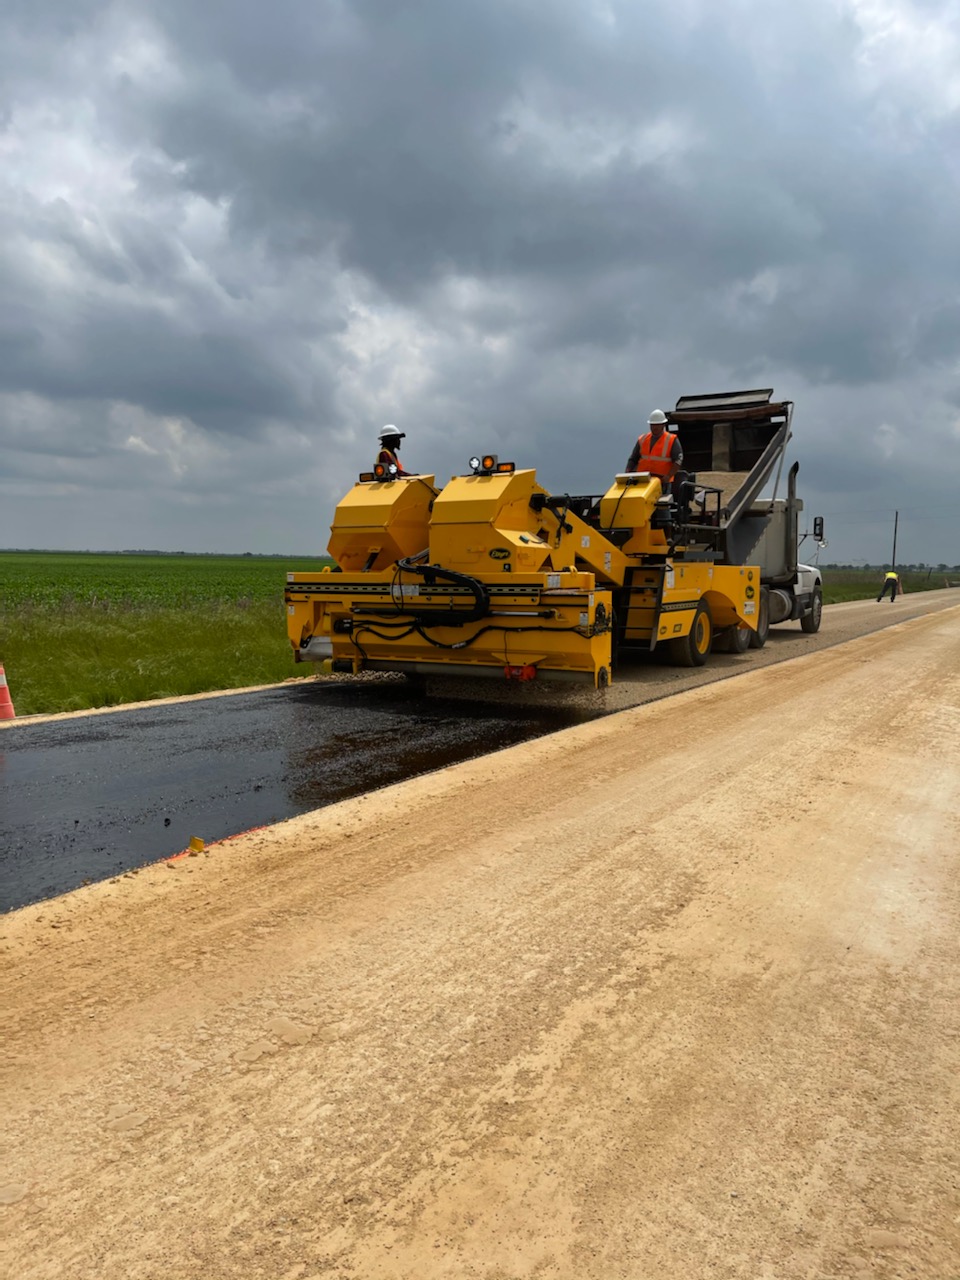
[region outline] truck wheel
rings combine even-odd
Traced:
[[[812,603],[810,612],[799,620],[802,631],[809,634],[815,633],[820,629],[822,613],[822,590],[818,585],[814,590]]]
[[[766,644],[770,626],[769,619],[769,597],[767,588],[761,587],[759,600],[757,626],[756,630],[750,633],[749,644],[751,648],[760,649]]]
[[[668,655],[674,665],[689,667],[699,667],[704,665],[710,652],[713,636],[712,618],[707,603],[700,601],[689,634],[668,642]]]
[[[752,637],[754,633],[747,627],[735,627],[730,629],[727,651],[736,654],[745,654],[750,646]]]
[[[732,626],[716,632],[713,645],[713,653],[729,653],[742,654],[747,651],[752,633],[748,627]]]

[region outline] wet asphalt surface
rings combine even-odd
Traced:
[[[10,910],[175,854],[197,836],[209,843],[567,726],[586,717],[575,712],[426,700],[403,682],[350,686],[305,685],[17,727],[0,738],[0,910]]]

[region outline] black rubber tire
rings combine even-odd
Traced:
[[[822,591],[818,585],[814,590],[811,611],[800,619],[800,623],[802,631],[809,634],[813,634],[819,631],[822,617]]]
[[[757,629],[750,632],[749,647],[756,649],[764,648],[770,630],[769,613],[769,597],[767,588],[761,586],[758,609]]]
[[[714,634],[711,614],[706,602],[701,601],[698,606],[688,635],[668,641],[668,657],[674,665],[686,667],[699,667],[705,664],[710,652]]]
[[[730,629],[728,642],[728,646],[726,651],[735,654],[743,654],[747,652],[750,647],[752,637],[754,633],[748,628],[744,627],[735,627]]]
[[[716,632],[713,644],[713,653],[724,653],[743,654],[748,650],[752,633],[749,628],[738,626],[732,626]]]

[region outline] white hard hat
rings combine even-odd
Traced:
[[[401,432],[395,425],[389,424],[380,429],[379,440],[381,443],[390,438],[405,438],[405,433]]]
[[[667,422],[667,416],[661,409],[655,409],[648,418],[648,425],[665,425]]]

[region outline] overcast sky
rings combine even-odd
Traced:
[[[900,560],[960,563],[960,4],[946,0],[275,0],[7,0],[0,24],[0,546],[321,553],[337,497],[373,459],[378,428],[398,423],[407,466],[446,479],[483,448],[532,467],[549,490],[600,493],[623,465],[647,414],[687,393],[766,385],[795,402],[794,443],[808,515],[826,515],[829,560],[887,558],[895,508],[901,509]]]

